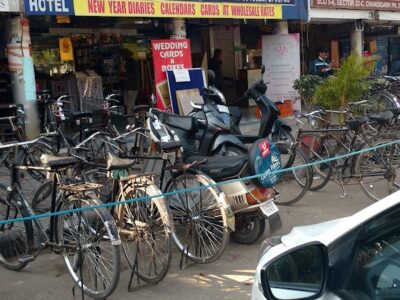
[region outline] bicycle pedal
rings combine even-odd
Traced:
[[[35,257],[30,255],[26,255],[26,256],[21,257],[18,259],[19,263],[29,263],[35,260]]]

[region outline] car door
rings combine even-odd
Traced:
[[[356,230],[348,234],[335,244],[336,246],[329,254],[330,260],[332,264],[328,289],[335,293],[342,299],[367,300],[377,299],[378,300],[389,300],[400,299],[400,207],[398,206],[369,221]]]

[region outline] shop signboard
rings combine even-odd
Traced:
[[[9,12],[10,10],[9,0],[0,0],[0,12]]]
[[[166,71],[171,70],[187,69],[192,68],[190,40],[186,39],[178,39],[174,40],[151,40],[151,46],[153,58],[155,82],[157,99],[157,108],[167,111],[172,112],[172,108],[169,93],[169,89],[167,80]]]
[[[24,0],[24,7],[26,15],[74,15],[74,4],[73,0]]]
[[[298,99],[298,94],[293,87],[293,82],[300,77],[300,37],[299,33],[294,33],[292,34],[282,34],[266,36],[263,36],[262,41],[262,61],[266,68],[266,71],[264,75],[264,80],[270,83],[266,95],[275,102],[289,99],[294,101]],[[301,110],[301,105],[300,101],[296,101],[293,108],[296,112]]]
[[[282,19],[282,6],[278,4],[269,4],[264,1],[237,1],[233,2],[217,1],[210,1],[206,2],[198,1],[166,1],[156,0],[150,1],[146,0],[142,1],[134,0],[74,0],[75,12],[76,16],[113,16],[130,17],[135,16],[158,17],[173,17],[196,18],[222,18],[275,19]],[[281,0],[273,0],[278,2]]]
[[[311,7],[318,8],[344,9],[363,10],[370,10],[391,11],[400,11],[400,1],[396,0],[311,0]]]

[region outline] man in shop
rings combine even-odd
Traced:
[[[215,74],[215,87],[222,91],[223,85],[222,65],[222,49],[218,48],[214,50],[214,55],[211,59],[209,63],[209,69],[213,71]]]
[[[310,67],[310,74],[317,75],[321,77],[325,78],[333,74],[334,69],[333,69],[330,61],[329,60],[329,51],[326,47],[321,47],[319,50],[319,56],[312,63]]]
[[[120,68],[121,79],[124,96],[124,106],[125,104],[127,114],[132,114],[132,109],[134,108],[138,92],[139,72],[139,66],[135,59],[133,58],[133,54],[130,50],[126,49],[121,49],[121,56],[122,60]]]

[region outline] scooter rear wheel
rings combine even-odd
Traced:
[[[235,231],[231,235],[233,240],[238,243],[243,244],[253,244],[263,235],[265,228],[266,223],[264,218],[261,218],[255,215],[251,216],[242,216],[238,215],[236,218],[236,226]]]

